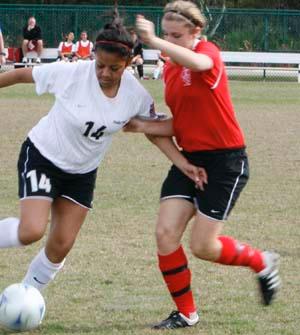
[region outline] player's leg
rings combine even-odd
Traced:
[[[57,274],[63,267],[65,260],[65,258],[71,249],[74,243],[78,233],[87,215],[88,209],[76,203],[64,198],[58,198],[53,202],[52,209],[51,227],[45,248],[42,249],[33,260],[30,265],[23,282],[33,286],[40,290],[44,289],[50,281],[54,279]]]
[[[51,226],[48,238],[46,243],[46,247],[41,250],[31,263],[23,281],[32,285],[40,290],[47,286],[48,283],[55,278],[56,274],[62,269],[64,262],[66,256],[71,249],[75,241],[77,235],[86,217],[88,210],[92,207],[93,193],[95,187],[96,177],[96,170],[94,171],[80,175],[76,174],[74,175],[63,172],[60,173],[61,184],[59,188],[61,196],[55,199],[52,206],[52,211]]]
[[[137,68],[138,74],[140,79],[143,79],[144,77],[144,71],[143,64],[144,62],[142,58],[138,58],[136,61]]]
[[[177,168],[173,166],[170,171],[163,185],[161,195],[161,201],[156,229],[156,237],[158,252],[159,267],[172,298],[177,307],[177,312],[171,313],[168,318],[157,324],[152,328],[160,329],[180,328],[196,324],[199,320],[191,288],[191,272],[188,266],[188,261],[181,243],[181,239],[188,223],[195,213],[195,208],[193,202],[193,194],[195,187],[192,181],[182,174]]]
[[[20,201],[20,219],[15,217],[11,217],[1,220],[0,221],[0,248],[5,248],[16,247],[30,244],[42,238],[45,232],[47,226],[51,202],[51,200],[26,198]]]
[[[30,244],[40,239],[44,234],[47,224],[52,200],[55,196],[56,191],[51,178],[51,167],[46,159],[41,155],[28,138],[22,145],[19,157],[18,164],[19,198],[21,199],[20,204],[20,218],[7,218],[0,221],[0,248],[6,248]]]
[[[23,57],[22,62],[26,63],[27,61],[28,45],[29,41],[30,40],[24,39],[22,43],[22,49]]]
[[[198,258],[226,265],[239,266],[243,266],[251,268],[254,272],[258,274],[258,279],[261,286],[262,299],[264,304],[269,305],[273,299],[279,287],[280,283],[278,272],[278,258],[277,254],[268,252],[263,252],[245,243],[240,242],[229,236],[221,236],[219,235],[222,229],[222,223],[208,218],[198,213],[191,231],[191,249],[194,255]]]
[[[264,303],[269,305],[279,287],[280,282],[278,274],[278,255],[267,252],[263,252],[248,245],[240,242],[229,236],[220,236],[223,224],[222,221],[226,219],[247,182],[249,174],[247,157],[244,150],[234,152],[221,154],[217,154],[214,160],[214,170],[207,172],[209,176],[209,181],[204,191],[197,190],[196,195],[198,208],[198,212],[192,229],[191,238],[191,249],[194,255],[202,259],[211,261],[226,265],[245,266],[251,268],[258,276],[261,286],[261,291]]]
[[[38,56],[36,62],[39,63],[41,62],[41,59],[40,59],[42,51],[43,51],[43,40],[37,40],[36,42],[37,54]]]

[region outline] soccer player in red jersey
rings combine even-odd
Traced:
[[[156,230],[159,267],[169,291],[177,307],[177,311],[171,313],[168,318],[153,327],[157,329],[186,327],[195,325],[199,319],[191,288],[191,273],[181,240],[188,223],[194,217],[194,222],[191,230],[190,247],[193,255],[201,259],[226,265],[250,267],[257,275],[263,303],[269,305],[280,285],[280,279],[278,273],[278,255],[272,252],[258,250],[231,237],[221,235],[223,223],[228,217],[249,177],[249,171],[244,136],[236,118],[230,96],[225,68],[218,48],[212,43],[200,38],[201,32],[205,25],[205,19],[196,5],[192,2],[179,0],[166,5],[162,21],[163,39],[155,35],[154,24],[138,15],[136,25],[139,36],[145,44],[170,56],[164,67],[165,99],[173,117],[169,120],[157,122],[136,120],[127,126],[127,131],[142,131],[149,134],[149,137],[155,144],[158,136],[174,136],[184,155],[192,164],[206,168],[208,182],[204,189],[195,188],[194,182],[188,178],[173,165],[164,181],[161,192],[161,200]]]

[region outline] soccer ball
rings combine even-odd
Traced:
[[[31,330],[39,326],[42,321],[45,314],[45,302],[43,297],[37,289],[29,285],[21,283],[9,285],[1,294],[0,297],[0,325],[12,330],[19,331],[24,331]]]

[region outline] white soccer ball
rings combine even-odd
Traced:
[[[45,314],[45,302],[43,297],[39,291],[32,286],[21,283],[9,285],[1,294],[0,297],[0,325],[1,325],[11,330],[20,331],[24,331],[31,330],[39,326],[42,321]]]

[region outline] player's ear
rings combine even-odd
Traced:
[[[126,61],[126,67],[130,65],[132,63],[133,55],[131,56],[129,56]]]
[[[201,30],[203,30],[199,27],[195,27],[191,29],[191,33],[194,35],[196,36],[194,37],[199,37],[201,34]]]

